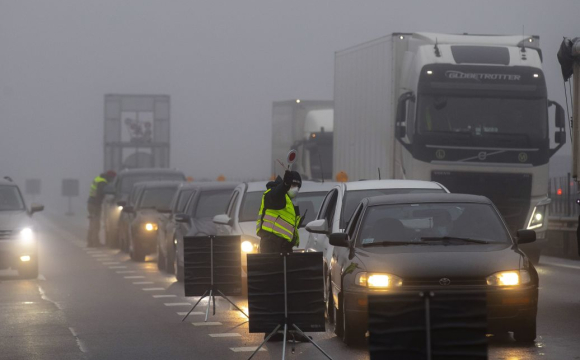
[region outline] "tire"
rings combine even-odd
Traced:
[[[351,323],[347,314],[345,310],[344,301],[342,303],[342,325],[337,322],[337,326],[342,326],[342,339],[345,344],[349,346],[352,346],[360,344],[363,342],[365,333],[361,328]]]
[[[513,336],[516,341],[520,343],[533,343],[537,336],[536,331],[536,319],[535,317],[532,319],[528,319],[527,321],[523,321],[521,325],[517,329],[513,331]]]
[[[176,272],[175,255],[175,251],[172,247],[166,251],[167,256],[164,257],[166,266],[165,267],[165,271],[170,274],[175,274]]]
[[[20,266],[18,269],[18,273],[21,279],[36,279],[38,276],[39,271],[38,268],[38,264],[37,260],[33,260]]]
[[[134,244],[132,245],[130,252],[130,258],[134,261],[138,262],[142,262],[144,261],[146,256],[140,248]]]
[[[165,257],[160,249],[160,247],[158,244],[157,249],[157,266],[158,270],[162,271],[166,269],[166,261]]]
[[[334,305],[334,303],[332,307],[333,311],[334,327],[334,331],[337,336],[337,337],[342,338],[343,336],[343,317],[342,300],[340,294],[339,295],[339,304],[338,309]]]
[[[541,250],[539,249],[535,249],[533,250],[528,250],[526,253],[526,254],[531,262],[535,265],[539,264],[540,259],[541,255]]]
[[[333,324],[334,322],[335,317],[334,315],[335,311],[333,311],[334,306],[333,301],[332,294],[330,288],[330,280],[331,279],[327,278],[326,293],[327,295],[325,307],[327,320],[328,320],[329,324]]]
[[[183,267],[179,265],[178,260],[176,253],[174,253],[174,270],[176,278],[178,282],[183,282],[184,280],[184,269]]]

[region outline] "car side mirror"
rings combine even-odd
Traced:
[[[332,245],[338,247],[348,247],[350,246],[349,242],[349,238],[348,234],[340,232],[341,233],[334,233],[330,235],[329,240],[330,245]]]
[[[32,202],[30,209],[30,214],[32,215],[33,213],[40,212],[44,210],[44,205],[33,203]]]
[[[523,244],[535,242],[536,238],[536,232],[533,230],[522,229],[517,231],[517,243],[518,245]]]
[[[314,220],[308,223],[305,227],[307,231],[311,233],[329,235],[328,223],[326,219],[317,219],[319,220]]]
[[[116,203],[118,206],[125,207],[126,207],[127,203],[126,201],[119,201]]]
[[[232,224],[232,219],[226,214],[219,214],[214,217],[213,220],[214,223],[220,225],[226,225],[231,226]]]
[[[114,188],[113,184],[107,184],[103,189],[103,193],[106,195],[115,195],[116,191],[115,190],[115,186]]]
[[[173,211],[169,208],[161,207],[163,208],[156,208],[157,212],[164,214],[169,214]]]
[[[129,205],[130,206],[124,206],[122,211],[128,213],[134,213],[134,207]]]
[[[181,213],[174,215],[174,218],[176,222],[185,223],[189,223],[191,218],[188,214]]]

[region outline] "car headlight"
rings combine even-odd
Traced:
[[[21,241],[25,244],[32,244],[34,240],[34,234],[32,230],[32,229],[27,227],[22,229],[19,234],[20,238]]]
[[[529,283],[531,280],[528,270],[515,270],[513,271],[504,271],[496,273],[491,275],[486,278],[488,285],[493,286],[515,286]]]
[[[158,230],[158,225],[155,223],[146,223],[144,226],[145,230],[150,232]]]
[[[535,207],[527,227],[527,229],[535,229],[540,228],[543,226],[544,222],[545,214],[547,207],[546,205],[540,205]]]
[[[389,288],[398,287],[402,286],[402,279],[399,277],[391,274],[379,273],[372,273],[362,272],[357,274],[355,280],[355,284],[357,285],[374,289]]]
[[[258,252],[259,244],[256,242],[259,240],[251,241],[254,239],[248,239],[246,236],[245,240],[243,237],[241,244],[241,249],[243,253],[256,253]]]

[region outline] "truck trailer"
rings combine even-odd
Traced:
[[[334,173],[344,172],[349,180],[376,179],[380,173],[383,178],[429,180],[441,183],[452,192],[483,195],[491,199],[502,214],[513,235],[519,229],[535,229],[538,239],[545,239],[547,227],[549,160],[566,142],[564,108],[555,102],[548,100],[538,36],[455,35],[428,33],[394,33],[388,36],[340,51],[335,54],[334,112]],[[555,138],[551,147],[549,120],[549,108],[555,108]],[[540,257],[537,244],[526,250],[533,261]]]
[[[293,100],[273,102],[272,117],[272,175],[280,174],[283,170],[278,161],[285,161],[288,151],[292,149],[297,150],[297,158],[292,169],[300,172],[305,179],[320,180],[332,178],[333,101],[324,100],[319,101],[295,99]]]

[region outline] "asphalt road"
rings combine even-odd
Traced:
[[[247,359],[263,338],[263,334],[249,334],[247,319],[224,300],[217,298],[217,311],[215,317],[210,312],[208,323],[204,323],[206,303],[205,299],[185,322],[180,320],[198,299],[184,297],[182,286],[171,276],[158,272],[153,258],[142,264],[133,262],[126,255],[107,248],[86,249],[84,242],[86,235],[86,219],[45,214],[38,217],[41,232],[40,275],[38,280],[20,280],[11,271],[0,271],[0,359]],[[540,305],[538,319],[538,339],[534,345],[518,346],[509,335],[489,337],[489,358],[510,360],[525,359],[580,359],[580,262],[544,257],[538,267],[540,275]],[[336,338],[330,329],[325,333],[312,334],[315,341],[334,359],[368,359],[367,348],[349,348]],[[299,343],[292,354],[290,344],[287,349],[287,359],[326,359],[311,344]],[[282,343],[268,343],[255,359],[281,359]],[[243,298],[233,298],[244,310],[247,303]]]

